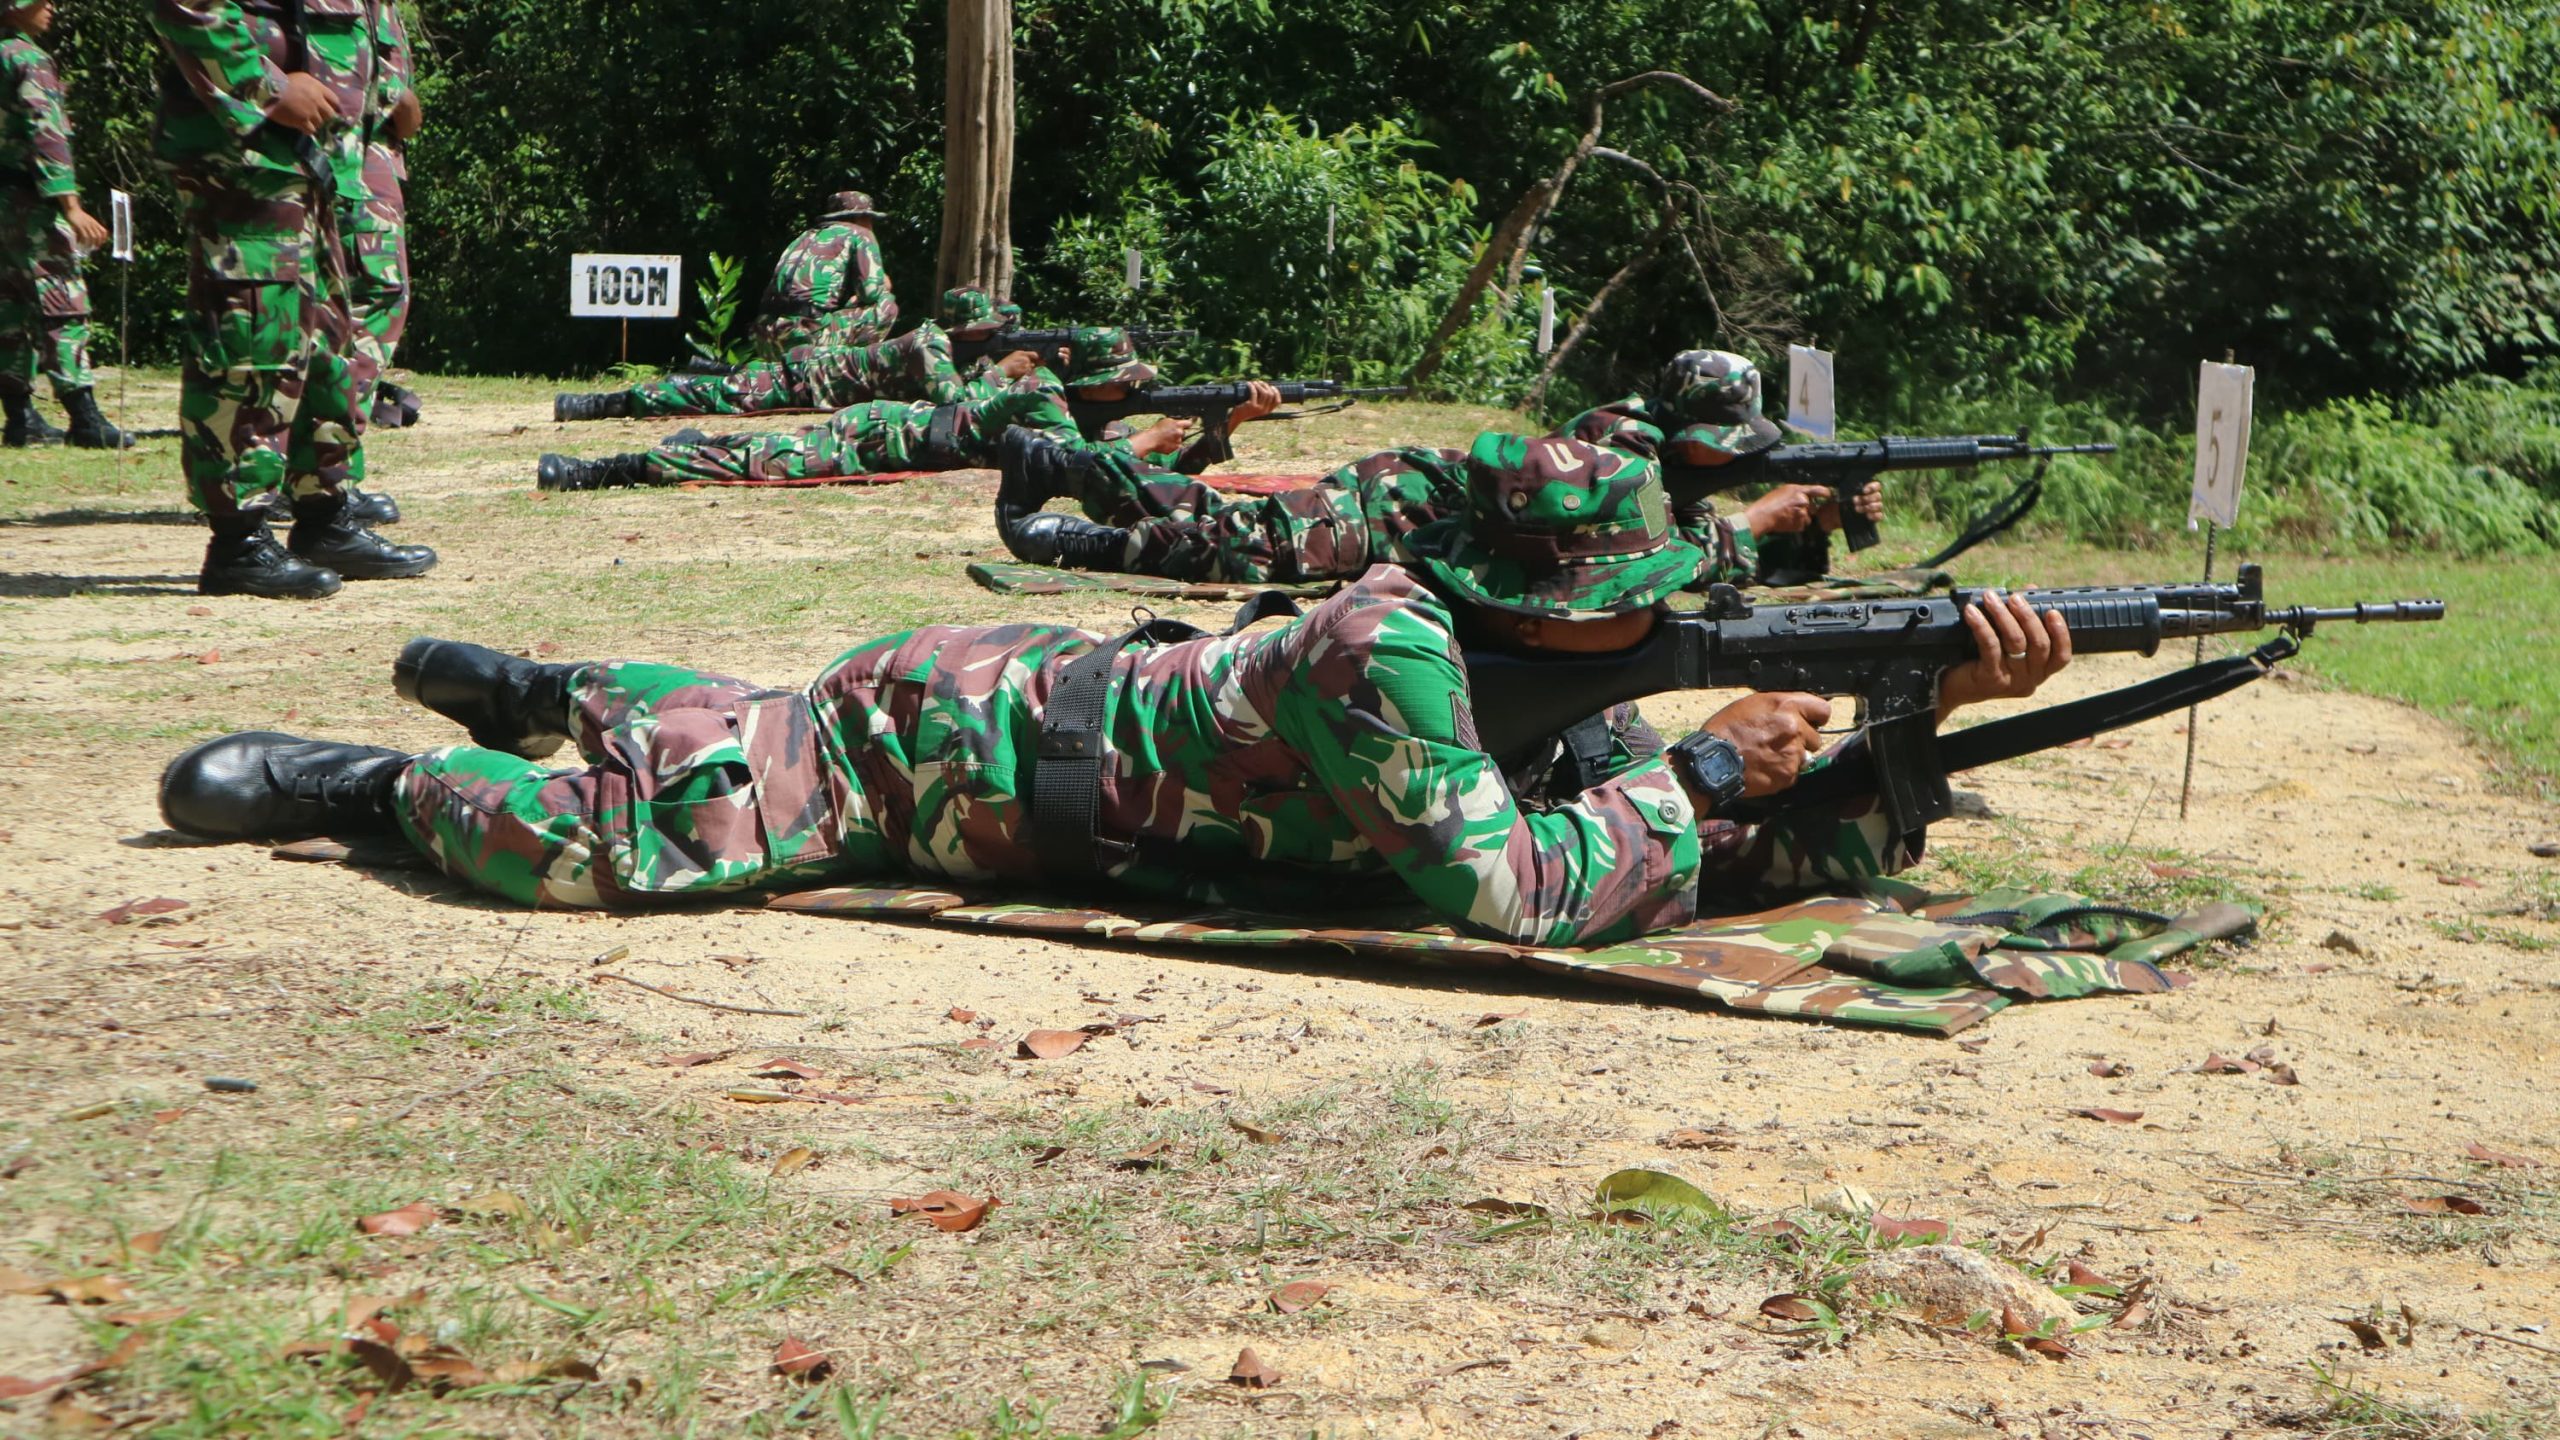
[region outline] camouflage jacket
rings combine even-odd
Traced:
[[[267,0],[152,0],[151,21],[164,53],[153,147],[158,160],[174,170],[221,178],[267,195],[303,188],[296,133],[265,122],[265,111],[283,95],[290,50],[282,6]],[[387,0],[303,0],[306,70],[333,91],[338,109],[315,138],[342,195],[357,193],[362,183],[363,120],[375,102],[378,8]]]
[[[373,81],[365,109],[365,142],[400,148],[390,129],[389,115],[404,99],[415,93],[414,57],[397,0],[379,0],[373,31],[375,58]]]
[[[1751,584],[1760,572],[1758,543],[1749,528],[1717,515],[1712,502],[1702,496],[1674,497],[1674,518],[1681,532],[1711,558],[1696,582],[1698,589],[1715,582]],[[1633,394],[1586,411],[1552,432],[1556,435],[1641,456],[1658,464],[1669,430],[1641,394]]]
[[[1601,783],[1542,809],[1522,805],[1494,760],[1478,748],[1451,610],[1402,567],[1379,566],[1299,619],[1277,629],[1124,652],[1104,712],[1105,747],[1099,836],[1128,848],[1107,872],[1139,890],[1225,904],[1317,906],[1337,914],[1357,880],[1395,882],[1468,933],[1534,944],[1585,944],[1685,923],[1695,915],[1702,839],[1690,799],[1658,755],[1626,759]],[[1063,665],[1090,649],[1097,637],[1060,626],[1014,625],[989,628],[926,627],[850,651],[811,687],[842,838],[841,860],[853,869],[954,879],[1038,878],[1026,806],[1040,720]]]
[[[10,189],[26,187],[42,197],[77,194],[77,183],[70,146],[71,127],[64,101],[64,90],[49,56],[31,38],[13,32],[0,41],[0,84],[5,84],[10,102],[0,137],[0,177]]]
[[[895,324],[898,311],[878,242],[849,222],[829,222],[796,238],[781,255],[760,307],[767,319],[833,318],[847,343],[871,343],[886,337]]]

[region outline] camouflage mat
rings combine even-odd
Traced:
[[[967,576],[981,586],[998,594],[1043,596],[1074,593],[1113,592],[1158,598],[1209,600],[1241,599],[1269,589],[1298,599],[1326,596],[1339,587],[1337,582],[1291,585],[1181,581],[1152,576],[1062,569],[1019,563],[974,562],[967,566]]]
[[[1386,960],[1515,966],[1660,994],[1688,995],[1737,1011],[1953,1034],[2020,1000],[2065,999],[2104,993],[2162,993],[2188,982],[2156,963],[2206,941],[2245,933],[2256,917],[2239,906],[2212,907],[2162,927],[2072,895],[1938,895],[1890,882],[1866,896],[1816,898],[1754,913],[1719,917],[1627,944],[1592,950],[1551,949],[1471,939],[1430,923],[1403,928],[1390,916],[1373,927],[1311,926],[1302,919],[1219,910],[1176,911],[1135,905],[1100,908],[982,901],[947,890],[838,887],[774,896],[767,906],[795,912],[910,921],[1139,944],[1251,949],[1314,948]]]
[[[1314,949],[1396,962],[1527,968],[1665,996],[1692,997],[1730,1010],[1951,1035],[2018,1001],[2166,992],[2190,980],[2159,963],[2209,941],[2247,935],[2258,917],[2244,906],[2214,904],[2160,926],[2149,917],[2068,894],[2013,891],[1947,894],[1891,879],[1872,882],[1864,895],[1815,898],[1752,913],[1703,919],[1682,930],[1591,951],[1536,947],[1465,938],[1409,909],[1335,918],[1348,923],[1314,925],[1299,917],[1130,904],[1103,908],[992,900],[941,889],[833,887],[767,897],[770,909],[1124,943],[1239,950]],[[376,869],[434,869],[415,849],[395,840],[318,840],[274,847],[275,858]]]

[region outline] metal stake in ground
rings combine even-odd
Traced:
[[[119,426],[129,425],[128,395],[129,381],[130,285],[131,264],[134,258],[134,229],[130,194],[111,188],[111,256],[120,262],[120,296],[117,419]]]
[[[2200,369],[2195,468],[2191,493],[2190,527],[2201,523],[2205,530],[2204,582],[2211,583],[2218,527],[2234,526],[2250,434],[2254,369],[2225,363],[2201,362]],[[2188,714],[2186,757],[2178,812],[2183,822],[2188,813],[2200,715],[2193,707]],[[2195,662],[2203,660],[2203,636],[2197,636]]]

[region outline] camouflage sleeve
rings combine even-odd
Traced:
[[[398,0],[378,0],[374,29],[377,58],[374,89],[369,101],[369,119],[385,117],[414,91],[414,59]]]
[[[1708,559],[1690,588],[1697,589],[1719,582],[1740,585],[1753,584],[1760,570],[1758,543],[1751,531],[1737,521],[1718,515],[1712,505],[1703,499],[1674,506],[1674,521],[1680,533],[1703,551]]]
[[[1416,592],[1344,609],[1329,634],[1279,692],[1273,724],[1356,829],[1428,907],[1468,932],[1519,943],[1572,946],[1620,940],[1694,919],[1699,835],[1688,796],[1659,758],[1641,763],[1566,803],[1539,812],[1522,809],[1494,761],[1475,744],[1466,679],[1445,608]]]
[[[152,25],[173,68],[208,111],[236,136],[245,136],[265,120],[265,111],[285,93],[285,73],[266,56],[264,44],[235,0],[153,0]]]
[[[856,230],[846,264],[844,292],[835,305],[856,326],[876,327],[884,335],[895,326],[898,310],[884,260],[875,238]]]
[[[10,157],[16,166],[34,177],[37,193],[50,198],[78,193],[70,143],[70,123],[63,101],[63,89],[51,60],[29,45],[26,62],[15,77],[17,102],[26,115],[27,153]]]

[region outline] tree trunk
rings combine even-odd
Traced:
[[[1001,298],[1008,296],[1012,273],[1010,210],[1014,130],[1011,0],[948,0],[948,50],[946,76],[945,184],[936,291],[968,286]]]

